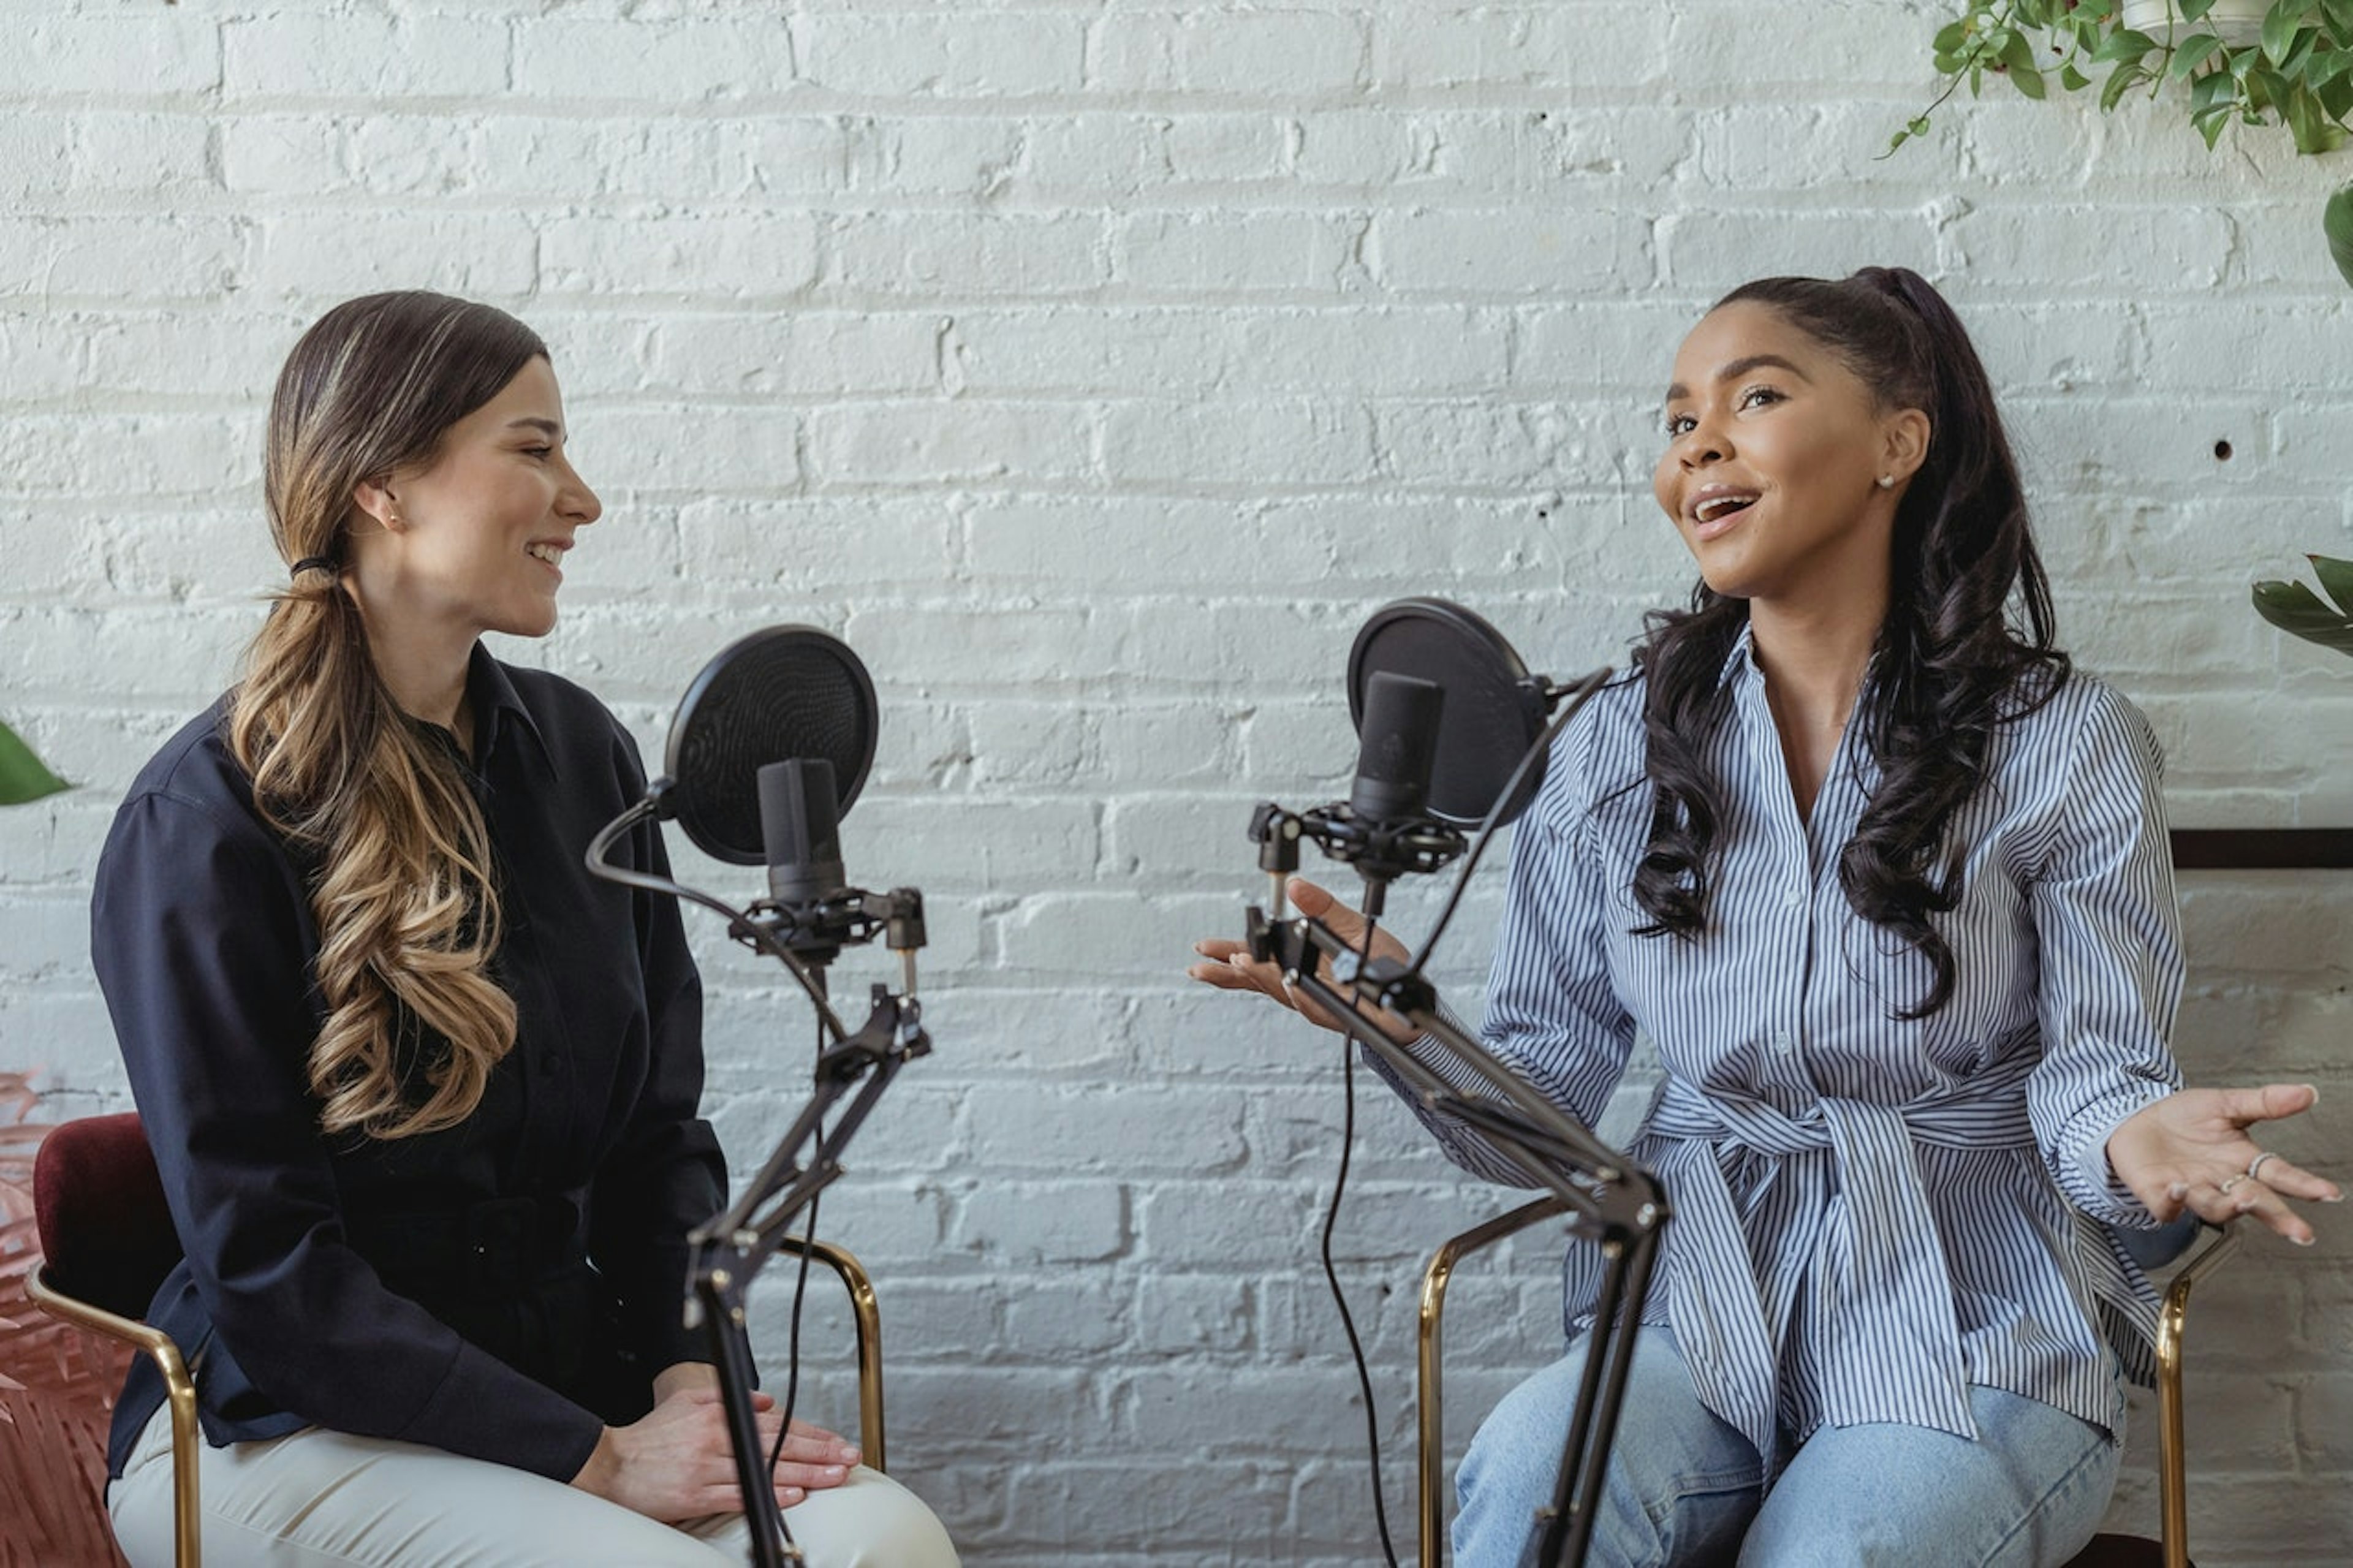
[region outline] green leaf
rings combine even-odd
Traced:
[[[2211,34],[2200,34],[2189,38],[2178,47],[2167,69],[2168,78],[2176,80],[2187,79],[2221,44],[2221,39]]]
[[[0,723],[0,805],[16,805],[34,800],[70,787],[48,770],[35,754],[7,726]]]
[[[2252,595],[2254,608],[2265,621],[2296,637],[2353,656],[2353,618],[2325,604],[2304,584],[2294,582],[2264,581],[2253,584]]]
[[[1955,20],[1937,31],[1932,41],[1932,49],[1942,56],[1957,53],[1966,43],[1969,35],[1965,20]]]
[[[2095,63],[2137,63],[2158,47],[2155,39],[2144,33],[2126,27],[2108,35],[2094,51],[2093,58]],[[2353,5],[2353,0],[2347,0],[2348,5]]]
[[[2320,0],[2321,8],[2328,26],[2336,35],[2340,44],[2353,44],[2353,0]]]
[[[2284,102],[2284,113],[2299,153],[2318,154],[2333,151],[2347,140],[2346,131],[2329,120],[2316,100],[2309,94],[2297,91]]]
[[[2138,83],[2152,79],[2149,72],[2137,67],[2130,68],[2120,67],[2110,75],[2100,94],[2100,108],[2104,112],[2113,110],[2124,95]]]
[[[2310,553],[2306,559],[2311,563],[2323,590],[2340,610],[2353,616],[2353,561]]]
[[[2353,287],[2353,183],[2337,190],[2324,207],[2323,226],[2332,260],[2349,287]]]
[[[2031,67],[2013,68],[2008,74],[2012,83],[2021,94],[2031,100],[2042,100],[2047,97],[2046,84],[2040,70]]]
[[[2263,49],[2274,61],[2284,61],[2307,10],[2306,0],[2274,0],[2262,23],[2261,38]]]
[[[2060,75],[2061,83],[2067,91],[2077,91],[2088,87],[2091,80],[2071,62],[2063,67]]]
[[[2000,42],[1995,54],[2004,67],[2014,71],[2030,71],[2035,69],[2037,65],[2031,42],[2024,34],[2014,30],[2007,30],[1999,36]]]
[[[2211,10],[2216,0],[2175,0],[2175,8],[2185,21],[2195,22],[2202,18]]]

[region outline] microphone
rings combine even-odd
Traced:
[[[1360,750],[1349,803],[1350,815],[1366,824],[1422,817],[1435,763],[1445,691],[1436,682],[1385,669],[1371,676],[1359,727]]]
[[[757,771],[758,805],[771,899],[785,906],[809,906],[847,886],[839,837],[839,814],[833,765],[823,758],[796,757],[763,764]]]

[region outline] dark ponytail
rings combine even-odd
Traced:
[[[1881,409],[1919,408],[1931,421],[1928,450],[1900,500],[1894,520],[1888,609],[1856,720],[1881,776],[1840,862],[1841,887],[1857,914],[1902,938],[1930,963],[1930,990],[1898,1016],[1923,1017],[1945,1006],[1955,987],[1955,958],[1929,917],[1952,910],[1961,893],[1964,847],[1948,841],[1954,817],[1983,784],[1994,728],[2047,703],[2067,679],[2069,661],[2055,647],[2048,582],[2031,539],[2021,482],[1986,372],[1959,320],[1931,284],[1909,269],[1869,268],[1842,281],[1783,277],[1748,283],[1717,302],[1759,304],[1821,344],[1873,389]],[[1746,602],[1720,596],[1700,583],[1686,610],[1653,612],[1633,658],[1647,678],[1645,721],[1652,803],[1650,838],[1632,891],[1650,921],[1640,931],[1691,938],[1705,928],[1712,855],[1723,809],[1702,750],[1728,706],[1719,671],[1747,616]]]

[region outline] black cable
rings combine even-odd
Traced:
[[[1342,1037],[1344,1076],[1344,1129],[1341,1162],[1322,1230],[1321,1261],[1348,1341],[1366,1409],[1374,1506],[1384,1553],[1390,1568],[1398,1568],[1385,1507],[1378,1420],[1366,1360],[1334,1260],[1332,1242],[1350,1167],[1355,1127],[1355,1039],[1344,1030]],[[1359,969],[1368,954],[1375,925],[1368,918],[1359,955]]]
[[[1606,683],[1612,672],[1608,668],[1590,674],[1566,693],[1570,699],[1524,755],[1492,804],[1440,916],[1407,972],[1408,977],[1419,976],[1455,911],[1472,875],[1498,827],[1505,806],[1514,798],[1534,764],[1548,753],[1556,737],[1594,692]]]
[[[593,875],[627,886],[668,894],[712,910],[727,919],[730,937],[777,957],[795,976],[816,1008],[822,1026],[838,1041],[849,1033],[831,1009],[823,990],[801,959],[767,931],[720,900],[673,879],[610,864],[606,858],[611,846],[624,832],[659,812],[659,804],[651,797],[642,800],[600,831],[586,850],[585,859]]]
[[[789,1322],[787,1380],[778,1436],[768,1457],[767,1470],[772,1482],[788,1437],[799,1386],[803,1311],[811,1253],[816,1239],[819,1194],[812,1194],[797,1276]],[[823,1165],[825,1137],[821,1122],[813,1134],[813,1167]],[[781,1508],[777,1517],[787,1547],[796,1545]],[[820,1066],[827,1039],[821,1022],[816,1039]]]

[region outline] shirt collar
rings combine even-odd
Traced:
[[[511,732],[535,752],[544,767],[553,772],[553,760],[539,725],[517,692],[507,669],[479,640],[472,650],[467,679],[468,693],[474,715],[477,766],[486,766]]]
[[[1750,679],[1761,679],[1761,669],[1754,660],[1751,623],[1744,616],[1735,639],[1727,652],[1720,668],[1718,680],[1719,687],[1729,685],[1746,669]]]

